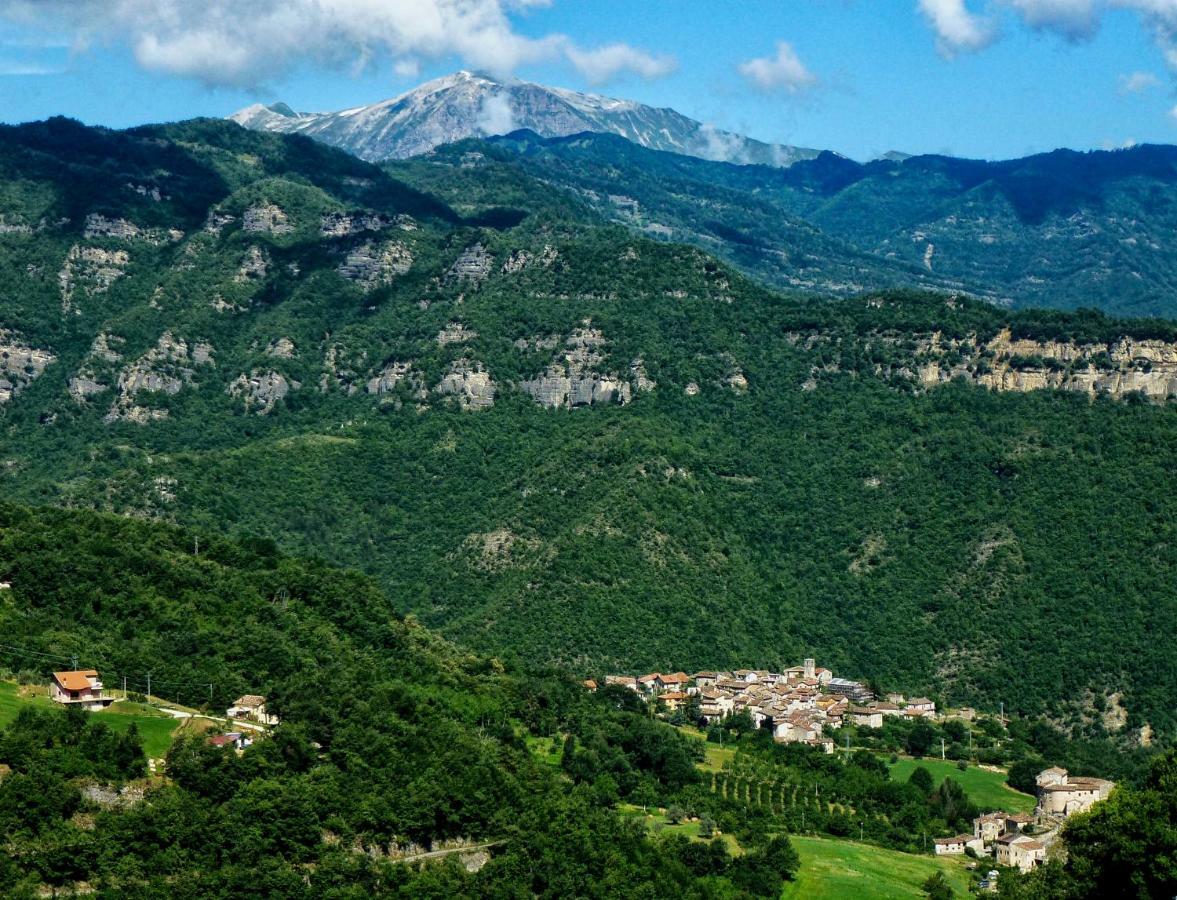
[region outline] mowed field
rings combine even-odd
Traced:
[[[785,886],[781,900],[901,900],[925,897],[921,885],[933,872],[942,871],[956,892],[966,897],[970,881],[966,857],[940,858],[907,854],[857,842],[790,834],[790,840],[799,853],[802,864],[795,881]]]
[[[993,772],[973,766],[962,772],[957,767],[955,762],[927,758],[920,760],[901,758],[895,764],[889,764],[891,779],[898,782],[906,781],[914,769],[921,766],[929,771],[937,786],[947,777],[951,777],[961,785],[973,801],[984,811],[1000,810],[1013,813],[1030,813],[1037,803],[1033,796],[1013,790],[1005,784],[1005,772]]]
[[[162,758],[171,744],[180,721],[143,705],[119,702],[104,711],[92,713],[96,721],[101,721],[117,733],[125,733],[133,723],[138,729],[147,757]],[[14,720],[22,708],[31,707],[48,710],[57,707],[48,697],[45,687],[22,686],[12,682],[0,682],[0,727],[4,727]]]

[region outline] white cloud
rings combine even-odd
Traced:
[[[1001,13],[1012,15],[1034,30],[1052,33],[1068,41],[1077,42],[1092,38],[1099,29],[1102,19],[1111,11],[1124,11],[1135,14],[1144,28],[1152,34],[1170,69],[1177,75],[1177,0],[984,0],[984,15],[971,11],[970,0],[918,0],[918,6],[936,37],[937,47],[943,55],[950,57],[962,53],[983,50],[999,38]],[[983,0],[975,0],[974,6],[980,7]]]
[[[776,45],[776,55],[772,57],[753,58],[742,63],[738,66],[739,73],[758,88],[765,91],[782,90],[791,93],[799,93],[817,86],[818,79],[807,67],[790,44],[785,41],[778,41]]]
[[[399,74],[411,73],[420,62],[458,58],[463,65],[503,76],[528,63],[566,61],[598,84],[624,72],[651,78],[667,74],[675,66],[672,58],[654,56],[621,43],[585,49],[563,34],[528,37],[517,32],[509,14],[545,5],[548,0],[248,0],[0,0],[0,17],[29,26],[67,32],[77,47],[103,42],[127,43],[142,66],[153,71],[197,79],[211,86],[255,87],[303,65],[355,71],[372,61],[390,60]]]
[[[420,73],[420,64],[418,60],[410,57],[405,57],[394,62],[393,68],[396,75],[403,78],[417,78]]]
[[[486,136],[508,134],[516,129],[515,119],[508,96],[504,94],[485,96],[475,123]]]
[[[965,4],[965,0],[919,0],[919,8],[936,35],[938,48],[942,55],[951,57],[961,53],[978,51],[990,45],[998,36],[997,24],[994,19],[972,13]]]
[[[711,123],[705,123],[697,133],[697,140],[693,151],[703,158],[715,161],[743,162],[745,158],[745,139],[738,135],[715,128]]]
[[[620,74],[634,74],[646,80],[661,78],[673,72],[677,67],[676,59],[668,56],[654,56],[621,43],[616,43],[589,50],[579,48],[570,41],[564,45],[564,53],[573,66],[579,70],[590,83],[599,85],[609,81]]]
[[[1138,71],[1133,73],[1119,76],[1118,80],[1119,86],[1120,95],[1139,94],[1158,86],[1160,82],[1157,76],[1148,72]]]
[[[1091,38],[1099,28],[1099,3],[1095,0],[1003,0],[1004,4],[1012,8],[1030,28],[1053,32],[1070,41],[1079,41]]]

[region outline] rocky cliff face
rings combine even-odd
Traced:
[[[614,402],[624,404],[630,401],[635,390],[647,390],[653,385],[645,376],[639,359],[631,365],[630,378],[624,378],[613,371],[602,371],[606,360],[603,351],[607,342],[601,331],[586,321],[583,327],[576,329],[564,342],[563,347],[541,375],[522,383],[520,387],[541,405],[549,408],[564,407],[568,408]],[[554,349],[559,337],[541,337],[516,341],[517,349]]]
[[[467,138],[527,129],[545,137],[559,137],[584,132],[615,133],[645,147],[723,161],[784,167],[818,155],[815,150],[761,142],[739,135],[715,129],[668,109],[658,109],[633,102],[463,71],[425,84],[395,98],[338,112],[300,113],[281,103],[268,106],[256,104],[230,115],[231,120],[255,130],[303,134],[372,161],[423,154],[440,145]]]
[[[974,334],[962,340],[945,338],[940,332],[910,335],[876,334],[864,340],[861,349],[869,350],[872,345],[909,348],[909,357],[900,365],[876,365],[876,375],[905,378],[926,389],[960,378],[995,391],[1025,392],[1049,388],[1120,398],[1136,393],[1155,401],[1177,400],[1177,343],[1123,337],[1107,343],[1083,343],[1015,338],[1007,327],[993,337],[983,341]],[[830,341],[829,335],[794,333],[787,339],[811,350]],[[838,371],[838,365],[815,367],[804,388],[814,389],[823,375]]]
[[[0,330],[0,405],[7,403],[36,378],[40,376],[48,365],[55,361],[56,357],[48,351],[28,346],[20,336],[11,332]]]

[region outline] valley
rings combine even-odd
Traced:
[[[859,165],[815,155],[778,168],[721,165],[593,137],[468,139],[404,161],[373,164],[311,140],[208,119],[115,131],[57,118],[0,131],[0,582],[7,655],[0,655],[0,828],[10,849],[0,884],[17,897],[98,887],[106,896],[267,892],[273,896],[572,894],[596,878],[604,896],[849,896],[916,896],[937,871],[960,891],[987,873],[930,852],[989,812],[1026,816],[1036,775],[1067,768],[1079,794],[1098,778],[1121,785],[1072,830],[1003,835],[1032,855],[1049,836],[1084,860],[1137,804],[1161,802],[1177,720],[1171,704],[1177,395],[1177,324],[1121,314],[1166,311],[1161,303],[1033,296],[1011,304],[980,267],[939,268],[950,238],[907,259],[835,228],[835,207],[861,183],[924,171],[928,161]],[[799,281],[734,250],[730,229],[696,230],[660,165],[726,190],[722,218],[744,208],[776,217],[830,167],[843,172],[820,232],[796,208],[778,238],[817,267]],[[813,657],[869,694],[919,696],[920,701],[840,701],[809,684],[781,698],[668,691],[648,704],[605,673],[675,668],[784,673]],[[217,717],[208,727],[125,702],[86,717],[44,699],[49,669],[74,658],[98,671],[167,674],[169,703]],[[245,736],[220,711],[251,696],[271,706],[282,724]],[[1038,217],[1019,206],[1018,225],[1051,233],[1072,197]],[[613,195],[592,180],[614,163],[633,188]],[[960,175],[953,179],[1020,179],[1006,167]],[[129,783],[149,801],[104,806]],[[979,711],[969,729],[935,709]],[[745,178],[774,200],[752,207]],[[709,203],[687,180],[679,193]]]

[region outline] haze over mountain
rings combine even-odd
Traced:
[[[1120,314],[1173,316],[1177,308],[1177,146],[1145,145],[1112,151],[1056,151],[1015,160],[994,162],[938,156],[893,157],[862,164],[828,152],[785,169],[720,163],[649,150],[613,135],[591,134],[545,140],[522,132],[436,151],[452,158],[473,151],[507,161],[546,183],[562,187],[607,217],[651,237],[692,243],[724,257],[752,275],[779,288],[842,295],[884,286],[917,286],[966,292],[1008,306],[1093,307]],[[402,162],[400,172],[429,170]]]
[[[253,130],[302,134],[375,162],[434,153],[510,157],[523,171],[571,193],[604,216],[652,238],[696,243],[775,287],[841,296],[888,287],[915,287],[964,292],[1007,306],[1093,307],[1129,315],[1177,315],[1177,149],[1157,145],[1083,153],[1064,150],[1001,162],[894,153],[864,164],[832,152],[770,145],[711,129],[672,110],[460,71],[382,103],[325,114],[297,113],[284,104],[248,107],[230,118]],[[446,195],[445,199],[460,208],[465,198]]]
[[[335,112],[296,112],[284,103],[248,106],[229,117],[250,129],[303,134],[350,152],[367,161],[409,157],[464,138],[504,134],[523,127],[548,138],[589,131],[617,134],[643,146],[715,160],[783,166],[817,155],[815,150],[763,142],[711,127],[667,108],[655,108],[635,102],[465,71],[433,80],[389,100]]]

